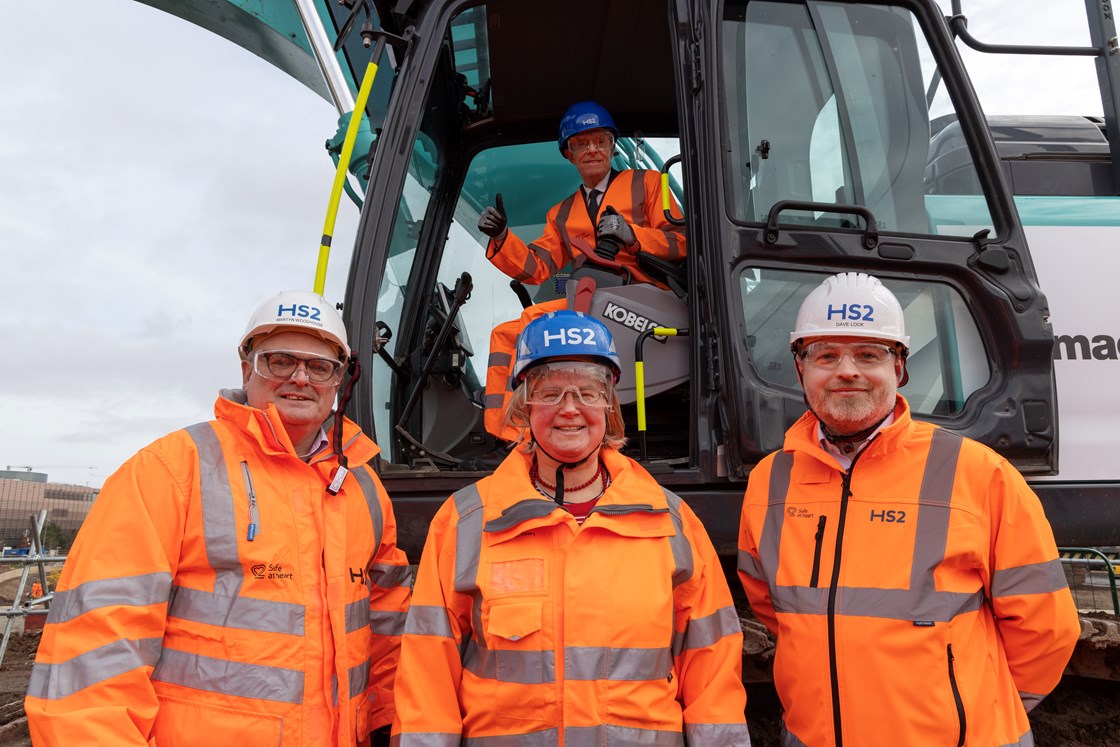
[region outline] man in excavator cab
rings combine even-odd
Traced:
[[[580,188],[548,211],[543,235],[527,244],[510,230],[501,195],[481,213],[477,228],[490,238],[486,252],[487,259],[497,268],[519,282],[538,286],[557,276],[563,268],[597,268],[622,279],[612,284],[649,283],[663,289],[669,287],[648,264],[653,263],[671,267],[685,259],[686,241],[683,229],[669,220],[663,209],[659,172],[649,170],[615,170],[610,165],[619,131],[609,111],[594,101],[583,101],[572,104],[561,118],[558,143],[561,154],[575,166],[581,178]],[[488,433],[512,441],[517,435],[502,428],[501,417],[510,396],[509,370],[518,334],[531,320],[547,312],[570,306],[567,297],[527,307],[520,318],[496,326],[491,335],[485,402],[485,425]],[[673,210],[680,212],[676,201],[670,196]],[[639,251],[649,259],[639,264]]]

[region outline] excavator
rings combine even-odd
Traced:
[[[619,391],[631,437],[627,451],[698,512],[733,579],[738,514],[747,476],[804,410],[787,336],[802,298],[828,274],[855,270],[878,276],[902,302],[912,340],[906,395],[916,416],[985,443],[1012,461],[1037,491],[1062,548],[1090,548],[1103,561],[1084,577],[1114,579],[1120,564],[1120,468],[1114,454],[1120,399],[1110,394],[1120,358],[1120,309],[1110,276],[1120,242],[1120,55],[1112,3],[1084,0],[1090,41],[1083,47],[1026,46],[978,39],[968,29],[967,2],[924,0],[567,0],[564,4],[518,0],[227,0],[139,0],[222,34],[277,66],[338,106],[341,128],[327,145],[338,168],[335,193],[361,210],[342,311],[364,372],[348,411],[383,447],[379,470],[395,505],[401,546],[418,559],[432,514],[451,493],[489,473],[511,446],[484,428],[490,331],[531,304],[566,298],[611,326],[626,371]],[[511,230],[524,237],[539,236],[547,210],[576,189],[574,169],[557,154],[557,124],[569,103],[593,99],[611,111],[620,131],[613,166],[660,171],[667,217],[687,234],[687,257],[677,264],[638,257],[658,285],[635,283],[589,256],[540,287],[513,282],[487,262],[477,218],[501,193]],[[964,47],[979,53],[1083,57],[1094,65],[1104,115],[990,115],[984,113],[961,57]],[[1120,609],[1085,616],[1087,633],[1070,671],[1119,680]],[[318,260],[320,275],[333,243],[330,209]]]

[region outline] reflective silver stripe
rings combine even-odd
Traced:
[[[524,684],[538,684],[555,682],[555,657],[553,651],[532,651],[490,650],[486,648],[482,639],[472,639],[468,642],[463,655],[463,667],[478,677],[497,681]]]
[[[592,681],[599,680],[635,681],[665,679],[672,670],[672,654],[668,648],[654,648],[565,647],[565,679],[570,680]]]
[[[637,170],[630,173],[631,224],[634,226],[639,226],[643,227],[647,225],[647,221],[644,211],[644,206],[646,198],[645,179],[645,170]]]
[[[1042,702],[1047,696],[1019,691],[1018,693],[1026,711],[1029,712]]]
[[[581,192],[576,192],[562,202],[556,216],[556,228],[561,240],[563,265],[572,262],[574,257],[583,257],[582,252],[573,251],[571,239],[568,227],[568,221],[577,198],[585,205]]]
[[[516,503],[503,510],[501,516],[486,523],[482,531],[493,533],[503,531],[526,521],[547,516],[556,510],[563,510],[553,501],[538,497],[523,500]]]
[[[407,613],[399,611],[372,611],[370,614],[370,621],[369,625],[372,633],[377,635],[396,636],[401,635],[405,632]]]
[[[393,735],[390,743],[392,747],[459,747],[462,741],[461,734],[437,733],[405,733]]]
[[[681,647],[674,646],[674,651],[702,649],[711,646],[724,637],[742,632],[742,628],[734,607],[729,606],[720,609],[708,616],[689,620],[686,631],[682,634],[674,634],[674,638],[682,635]]]
[[[502,408],[504,404],[505,394],[504,393],[486,394],[484,398],[485,409],[497,409]]]
[[[780,545],[785,515],[785,502],[789,489],[793,459],[793,454],[783,451],[776,453],[771,465],[768,504],[761,533],[758,542],[759,563],[764,572],[768,569],[773,576],[767,575],[766,580],[772,588],[776,585],[776,576],[780,552]]]
[[[364,627],[369,626],[371,621],[370,602],[368,596],[346,604],[344,610],[346,632],[351,633]]]
[[[881,589],[838,586],[836,615],[841,616],[904,620],[926,620],[936,622],[949,622],[958,615],[978,610],[984,603],[983,592],[931,592],[902,589]],[[772,601],[775,611],[811,615],[824,615],[827,611],[828,587],[815,588],[783,586],[771,588]]]
[[[168,616],[205,624],[245,630],[295,635],[304,635],[305,608],[301,604],[283,602],[240,596],[229,596],[175,585],[172,589]]]
[[[748,551],[739,550],[737,566],[738,570],[743,572],[755,580],[763,582],[767,580],[759,560],[752,555]]]
[[[751,743],[747,725],[743,723],[713,724],[685,724],[685,733],[688,744],[710,747],[750,747]]]
[[[1030,731],[1021,736],[1019,740],[1000,747],[1035,747],[1035,743],[1032,732]]]
[[[963,439],[958,435],[940,428],[933,431],[918,497],[919,504],[914,543],[914,552],[911,570],[910,589],[931,594],[935,593],[934,571],[944,559],[947,541],[951,502],[956,468]],[[929,619],[915,614],[916,619]]]
[[[463,738],[461,742],[462,747],[555,747],[558,743],[558,733],[556,728],[521,734],[481,737],[471,737]]]
[[[55,593],[47,619],[47,623],[64,623],[87,612],[110,606],[145,606],[168,602],[171,585],[171,574],[166,571],[147,574],[89,581],[67,590]]]
[[[528,248],[532,254],[536,256],[538,262],[546,267],[550,276],[555,275],[560,269],[556,264],[552,257],[550,252],[544,247],[535,243],[529,243]],[[527,272],[529,267],[528,261],[525,265]]]
[[[83,653],[64,662],[50,664],[38,662],[34,664],[27,692],[28,696],[49,700],[62,699],[100,682],[144,666],[154,666],[159,658],[162,644],[162,638],[145,638],[141,639],[121,639]]]
[[[412,586],[412,570],[410,566],[404,565],[395,565],[383,563],[373,563],[368,570],[372,585],[382,589],[388,589],[406,587]]]
[[[453,589],[458,592],[469,594],[477,590],[477,570],[481,548],[483,511],[480,495],[476,485],[472,484],[456,492],[452,497],[455,503],[459,518],[456,531],[456,550],[455,557],[456,572]]]
[[[193,425],[185,429],[194,441],[198,453],[200,489],[206,550],[209,565],[215,572],[214,593],[232,597],[238,595],[243,581],[243,571],[239,559],[232,491],[220,442],[212,424],[207,422]]]
[[[672,582],[675,588],[691,578],[694,572],[693,559],[691,544],[684,533],[680,507],[682,498],[667,490],[663,489],[670,513],[675,532],[670,542],[675,564]]]
[[[789,732],[783,719],[781,726],[781,734],[780,738],[782,747],[809,747],[795,735]]]
[[[352,470],[353,475],[361,488],[365,498],[373,528],[374,536],[374,555],[380,547],[384,529],[384,520],[380,503],[378,490],[375,482],[369,471],[369,466],[363,465]]]
[[[490,352],[488,359],[488,367],[500,366],[507,367],[510,365],[512,356],[507,352]]]
[[[359,664],[349,668],[348,673],[349,692],[350,698],[357,697],[363,695],[370,685],[370,674],[371,662],[367,657]]]
[[[453,638],[453,632],[448,617],[447,609],[440,606],[431,606],[412,604],[408,612],[404,632],[409,635],[421,635]]]
[[[301,705],[303,697],[304,675],[302,671],[264,665],[236,662],[165,648],[152,674],[152,680],[170,683],[206,691],[242,697]]]
[[[641,745],[645,747],[685,747],[684,732],[651,730],[608,724],[584,727],[565,727],[564,732],[564,742],[569,747],[597,747],[614,744],[625,745]]]
[[[1051,593],[1067,587],[1066,577],[1059,559],[995,571],[992,575],[991,594],[993,598],[1022,595]]]

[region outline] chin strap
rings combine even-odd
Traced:
[[[558,505],[563,506],[564,502],[565,481],[564,480],[564,471],[576,468],[587,462],[597,451],[594,449],[581,459],[573,462],[563,462],[549,453],[536,439],[530,427],[530,435],[531,443],[535,443],[537,448],[543,453],[559,465],[559,467],[556,472],[556,492],[555,499]]]
[[[807,408],[817,419],[825,440],[837,447],[845,454],[849,455],[856,451],[857,447],[879,428],[886,419],[893,412],[893,408],[879,420],[869,427],[851,434],[835,434],[830,432],[825,423],[810,406],[806,397],[805,402]]]
[[[352,353],[349,360],[346,373],[346,383],[336,411],[336,415],[333,433],[333,450],[339,464],[327,489],[331,495],[337,495],[349,471],[347,458],[343,451],[342,437],[343,423],[343,414],[353,392],[354,385],[360,377],[361,371],[356,354]]]

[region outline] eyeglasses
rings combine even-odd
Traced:
[[[824,342],[815,342],[806,346],[799,355],[806,364],[822,369],[831,370],[838,368],[843,357],[848,356],[857,368],[868,369],[883,365],[891,360],[895,354],[895,350],[887,345],[872,343],[861,343],[846,345],[840,345]]]
[[[546,384],[527,394],[526,403],[530,405],[553,406],[561,404],[570,392],[574,395],[578,404],[587,407],[594,407],[609,408],[611,404],[609,395],[606,391],[594,385],[577,386],[573,385],[550,385]]]
[[[567,148],[574,153],[579,153],[585,151],[593,146],[599,150],[604,151],[611,149],[613,147],[614,139],[610,133],[604,132],[574,135],[568,139]]]
[[[309,381],[314,384],[335,384],[341,378],[342,364],[336,360],[325,358],[296,355],[288,351],[260,351],[254,354],[253,370],[260,376],[277,381],[288,381],[302,365]]]

